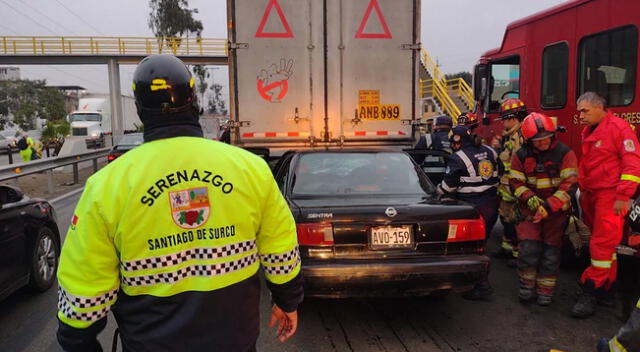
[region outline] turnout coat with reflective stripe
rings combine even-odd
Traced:
[[[64,243],[58,271],[59,289],[59,339],[64,347],[74,347],[74,336],[92,339],[111,309],[118,322],[125,350],[154,351],[248,350],[254,344],[259,332],[259,283],[257,272],[262,267],[275,303],[288,312],[295,310],[302,298],[300,264],[294,220],[265,162],[257,156],[235,147],[201,138],[179,137],[148,142],[117,159],[89,179],[77,207]]]
[[[575,191],[577,179],[577,158],[574,152],[566,145],[555,140],[547,152],[540,152],[529,146],[524,146],[513,156],[509,176],[511,186],[514,191],[514,195],[521,200],[521,210],[526,214],[532,213],[526,205],[527,200],[535,195],[546,201],[549,208],[553,211],[568,210],[571,205],[571,198]]]
[[[497,186],[499,181],[498,174],[497,154],[494,149],[484,145],[479,146],[467,145],[450,156],[448,160],[446,172],[444,178],[439,187],[445,193],[457,193],[457,197],[464,200],[473,201],[480,200],[484,197],[491,196],[495,196]]]
[[[627,122],[609,112],[594,130],[591,126],[586,126],[582,132],[582,155],[579,168],[579,182],[581,190],[593,192],[604,189],[615,189],[616,199],[627,200],[633,196],[640,181],[640,144],[635,133]]]

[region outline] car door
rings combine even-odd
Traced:
[[[0,186],[0,293],[12,286],[27,275],[26,248],[26,241],[24,232],[23,207],[18,203],[14,202],[15,198],[12,199],[12,189],[6,187]]]

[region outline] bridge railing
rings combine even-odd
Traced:
[[[173,37],[161,39],[153,37],[68,37],[42,36],[35,37],[20,36],[1,36],[0,41],[0,55],[116,55],[145,55],[167,53],[186,56],[227,56],[227,40],[223,39],[190,37],[178,38]]]

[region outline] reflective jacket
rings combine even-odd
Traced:
[[[595,128],[587,125],[582,132],[582,155],[579,167],[579,180],[580,188],[587,191],[597,191],[603,189],[615,189],[616,199],[627,200],[633,196],[640,181],[640,147],[637,137],[627,122],[609,112]]]
[[[434,132],[421,137],[415,147],[415,149],[426,149],[450,151],[449,130],[438,130]]]
[[[509,174],[511,167],[511,161],[513,156],[521,147],[523,143],[523,138],[520,129],[520,124],[511,129],[503,131],[503,136],[501,142],[501,149],[499,153],[499,160],[503,168],[503,173],[500,178],[500,183],[504,188],[505,191],[510,191],[509,182]]]
[[[479,146],[467,145],[451,155],[448,160],[447,167],[444,178],[439,187],[443,193],[457,193],[457,198],[475,203],[481,202],[488,197],[495,197],[499,180],[498,175],[497,153],[494,149],[484,145]]]
[[[200,138],[176,137],[148,142],[128,152],[90,178],[78,204],[65,240],[58,271],[60,328],[58,338],[63,348],[70,350],[91,350],[97,334],[105,324],[107,314],[111,309],[116,317],[125,351],[246,351],[254,345],[259,332],[259,311],[260,287],[257,271],[262,267],[274,302],[285,311],[294,311],[302,299],[300,263],[294,220],[266,163],[259,157],[236,147]]]
[[[577,181],[577,158],[574,152],[566,145],[555,140],[548,151],[540,152],[530,146],[524,146],[513,156],[509,175],[511,187],[514,191],[514,195],[521,200],[521,208],[524,213],[531,215],[531,212],[526,205],[527,200],[535,195],[544,200],[551,211],[569,210],[571,203],[571,198],[576,189],[575,185]]]
[[[34,142],[32,138],[30,137],[23,137],[24,139],[24,143],[18,143],[23,145],[25,147],[23,148],[19,148],[20,150],[20,156],[22,161],[25,162],[31,161],[34,153]]]

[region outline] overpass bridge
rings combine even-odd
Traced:
[[[184,38],[164,38],[164,40],[153,37],[63,37],[43,36],[39,37],[17,36],[0,36],[0,64],[4,65],[13,64],[26,65],[30,64],[49,65],[107,64],[113,60],[117,64],[135,64],[148,55],[165,53],[175,55],[188,64],[226,65],[228,52],[227,39],[190,37]]]
[[[121,97],[119,64],[136,64],[145,57],[152,54],[172,54],[180,58],[187,64],[218,65],[227,65],[228,50],[227,39],[221,39],[189,37],[185,38],[125,37],[84,37],[80,36],[70,37],[42,36],[0,36],[0,65],[75,65],[106,64],[108,68],[109,90],[112,115],[112,131],[116,142],[123,135],[123,117]]]

